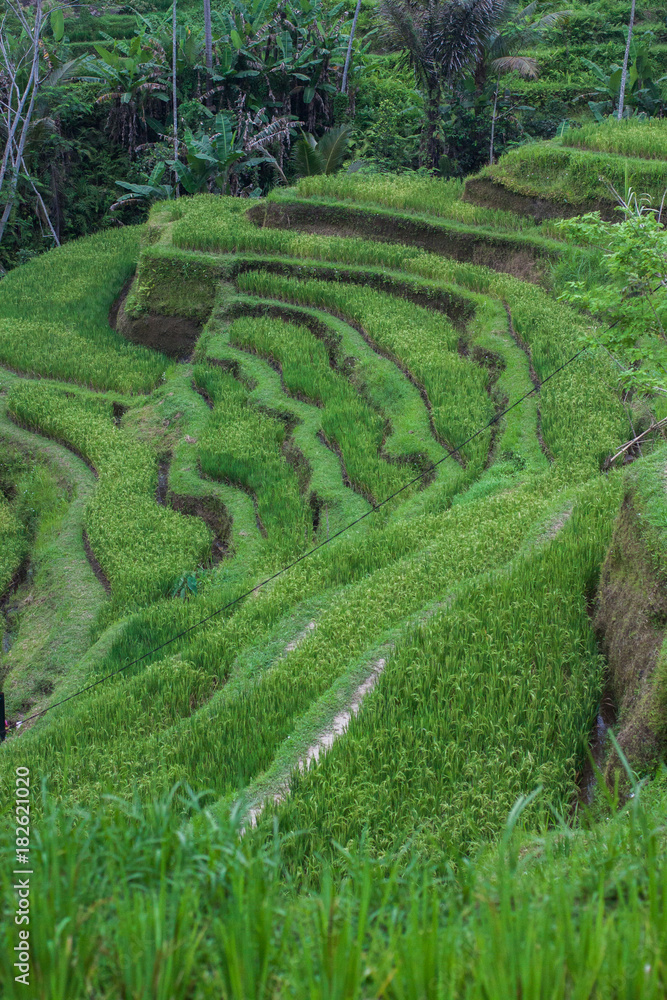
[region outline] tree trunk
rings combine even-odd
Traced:
[[[42,0],[35,0],[35,13],[34,32],[32,37],[33,45],[33,56],[31,70],[26,92],[30,92],[30,101],[24,117],[20,136],[15,155],[10,147],[9,154],[12,164],[8,195],[0,223],[0,243],[2,240],[7,222],[14,204],[21,165],[39,83],[39,46],[42,23]],[[14,145],[9,141],[8,146]]]
[[[422,131],[420,145],[420,165],[432,169],[437,167],[442,150],[435,135],[439,123],[440,91],[432,88],[428,93],[426,100],[426,119],[425,126]]]
[[[629,56],[635,16],[635,6],[636,0],[632,0],[631,11],[629,23],[627,40],[623,63],[621,80],[619,94],[618,119],[622,119],[628,67]]]
[[[496,83],[494,97],[493,112],[492,117],[490,143],[489,158],[489,166],[493,165],[494,157],[494,148],[495,128],[497,112],[497,105],[499,86],[499,77]]]
[[[341,93],[344,94],[347,92],[347,86],[349,69],[351,58],[352,50],[361,3],[361,0],[357,0],[347,51],[344,68],[341,86]]]
[[[177,50],[176,27],[176,0],[173,1],[172,21],[172,90],[174,145],[174,161],[178,161],[178,122],[177,99]],[[175,167],[174,170],[174,196],[178,197],[179,180]]]
[[[24,159],[22,165],[27,178],[36,197],[38,204],[42,211],[46,223],[50,231],[54,241],[57,246],[60,246],[60,241],[49,215],[43,199],[34,182],[29,174]]]
[[[212,72],[212,38],[211,11],[210,0],[204,0],[203,4],[204,10],[205,42],[205,60],[207,71],[207,91],[211,90],[212,82],[211,76]],[[207,98],[207,105],[208,105],[210,98]]]

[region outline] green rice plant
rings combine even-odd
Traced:
[[[308,773],[295,772],[289,797],[278,810],[282,829],[308,832],[294,840],[294,864],[307,866],[329,849],[332,841],[350,847],[363,834],[373,855],[396,849],[409,837],[415,850],[444,852],[445,858],[472,851],[497,833],[517,797],[540,785],[545,789],[543,816],[547,821],[549,803],[562,812],[575,789],[574,778],[600,694],[602,665],[587,618],[585,591],[596,577],[610,537],[610,515],[618,509],[620,480],[597,483],[583,495],[571,518],[554,540],[511,565],[506,573],[494,573],[471,584],[451,606],[399,642],[379,682],[342,740]]]
[[[480,226],[507,231],[535,230],[538,224],[529,216],[520,216],[512,212],[489,209],[478,206],[464,200],[464,181],[457,179],[446,180],[409,174],[375,174],[371,175],[338,173],[340,174],[304,177],[299,180],[296,191],[299,198],[315,198],[383,206],[430,217],[439,217],[472,226]],[[290,197],[282,192],[280,197]]]
[[[90,545],[111,585],[113,594],[119,605],[144,604],[166,593],[182,569],[208,560],[210,553],[210,532],[202,523],[156,504],[157,469],[156,456],[148,446],[137,441],[113,423],[111,403],[103,399],[69,393],[48,384],[16,380],[8,396],[8,410],[17,422],[65,444],[83,457],[95,470],[100,479],[97,488],[86,509],[85,522]]]
[[[554,503],[553,486],[527,483],[525,487],[453,506],[448,513],[424,518],[410,529],[402,522],[378,534],[375,572],[367,572],[374,561],[366,555],[365,572],[358,572],[358,581],[330,595],[318,617],[317,628],[288,656],[282,651],[262,668],[247,674],[234,665],[245,646],[265,644],[266,625],[287,613],[299,595],[327,585],[308,560],[301,573],[286,577],[256,599],[246,603],[230,618],[213,623],[187,646],[188,661],[224,687],[197,711],[158,731],[125,708],[126,697],[96,689],[49,727],[48,753],[52,787],[86,802],[97,798],[111,783],[136,780],[144,796],[196,771],[199,784],[227,796],[269,767],[281,745],[290,737],[299,718],[354,664],[391,632],[403,629],[420,610],[445,597],[450,589],[512,559],[529,529]],[[17,748],[36,770],[47,764],[40,761],[47,746],[35,739]],[[427,545],[409,553],[418,538]],[[157,646],[160,633],[152,631],[149,638]],[[141,777],[132,761],[143,760]],[[399,559],[401,541],[408,554]],[[351,555],[359,546],[349,545]]]
[[[486,391],[487,375],[482,369],[458,353],[459,335],[447,318],[426,309],[374,290],[332,282],[298,281],[262,272],[248,272],[237,277],[239,288],[248,292],[326,309],[343,317],[365,333],[371,343],[391,357],[423,387],[429,400],[434,429],[440,440],[449,450],[489,420],[492,414],[490,401]],[[489,434],[481,436],[463,451],[466,458],[477,470],[485,462]]]
[[[527,144],[510,151],[502,157],[498,164],[484,169],[479,176],[499,182],[509,190],[519,194],[556,200],[575,206],[591,201],[601,201],[611,207],[617,202],[609,187],[611,184],[621,195],[630,187],[639,194],[648,194],[655,205],[659,206],[667,184],[667,165],[659,159],[651,160],[637,155],[628,157],[587,149],[578,149],[569,145],[569,136],[576,133],[567,133],[565,139]]]
[[[45,522],[62,512],[64,500],[52,473],[37,457],[34,452],[17,448],[11,437],[1,434],[0,439],[2,450],[0,457],[0,597],[7,588],[28,556],[40,527]]]
[[[321,425],[326,438],[340,449],[348,476],[357,489],[376,503],[406,483],[407,469],[390,465],[380,457],[386,433],[385,420],[370,408],[348,380],[331,368],[326,346],[305,327],[268,318],[248,318],[235,319],[229,331],[230,344],[253,351],[280,364],[285,385],[292,395],[322,406]]]
[[[625,118],[619,121],[615,116],[610,116],[600,123],[589,123],[580,128],[570,128],[565,131],[562,138],[563,145],[567,146],[623,155],[651,159],[667,160],[667,124],[663,118]]]
[[[540,378],[544,378],[575,354],[581,345],[581,337],[588,325],[573,309],[554,301],[542,290],[519,280],[472,264],[463,264],[412,248],[363,240],[321,236],[255,227],[246,219],[240,207],[230,204],[234,199],[194,199],[189,202],[182,218],[174,225],[173,238],[177,245],[195,245],[208,249],[292,256],[302,260],[317,260],[392,270],[435,282],[455,283],[472,292],[501,299],[508,304],[517,330],[532,352],[535,368]],[[540,408],[548,446],[552,453],[583,469],[597,468],[601,455],[611,442],[627,439],[627,419],[614,388],[614,377],[606,358],[589,356],[584,363],[577,363],[568,375],[574,394],[565,392],[562,398],[556,384],[551,383],[543,390]],[[560,405],[570,397],[574,404]]]
[[[73,812],[49,796],[33,837],[33,892],[38,891],[40,905],[31,908],[31,989],[38,1000],[64,995],[73,1000],[141,995],[150,971],[156,996],[253,997],[264,1000],[276,995],[410,998],[440,996],[474,1000],[482,996],[529,996],[537,1000],[567,1000],[574,996],[620,1000],[629,994],[641,1000],[658,1000],[667,986],[662,960],[667,886],[664,841],[665,782],[663,777],[650,785],[637,787],[632,801],[587,829],[572,830],[563,824],[536,837],[523,832],[540,800],[519,800],[505,823],[499,844],[481,857],[461,859],[458,877],[441,876],[430,866],[390,857],[378,865],[363,849],[346,852],[344,880],[325,872],[319,884],[301,887],[280,877],[286,840],[280,837],[263,849],[249,834],[239,840],[235,822],[219,822],[181,787],[149,805],[108,803],[101,810]],[[15,924],[5,920],[0,929],[0,968],[7,1000],[21,998],[25,987],[14,980]],[[0,889],[4,906],[15,909],[13,830],[3,826]],[[184,799],[201,820],[183,829],[181,820]]]
[[[311,234],[291,230],[271,229],[271,208],[284,203],[287,219],[291,203],[307,229],[310,224],[317,226],[317,205],[333,210],[325,221],[326,227],[339,225],[344,229],[356,223],[369,231],[370,238],[365,242],[372,245],[373,234],[377,231],[381,239],[395,233],[399,242],[402,229],[420,231],[419,220],[409,213],[402,214],[395,210],[337,203],[319,199],[298,199],[293,196],[276,194],[265,203],[266,220],[257,214],[257,227],[244,215],[244,206],[229,206],[223,198],[220,205],[212,204],[208,196],[195,196],[180,219],[173,224],[171,235],[174,245],[184,249],[235,252],[251,249],[295,256],[308,255],[299,253],[299,246],[317,246],[318,242],[306,239]],[[441,238],[444,254],[449,246],[454,256],[457,246],[467,255],[474,255],[476,246],[481,253],[487,244],[495,250],[488,260],[502,262],[503,257],[518,251],[531,256],[538,262],[557,258],[562,250],[562,245],[541,235],[538,231],[504,232],[490,228],[485,229],[442,220],[432,222],[429,231]],[[320,259],[341,260],[333,249],[339,240],[342,244],[356,242],[342,237],[326,237],[330,252]],[[151,221],[167,220],[163,213],[153,210]],[[378,263],[379,258],[367,258],[367,263]],[[260,230],[252,238],[252,227]],[[164,248],[156,249],[157,257]]]
[[[119,230],[110,230],[69,243],[13,270],[0,285],[0,363],[17,371],[74,382],[96,389],[113,389],[127,394],[149,392],[158,382],[168,364],[164,357],[130,342],[109,328],[108,316],[110,308],[133,271],[138,257],[141,227],[125,227]]]
[[[4,496],[0,492],[0,596],[6,590],[24,558],[27,551],[27,541],[24,528]]]
[[[260,412],[248,404],[248,391],[229,373],[208,368],[198,368],[195,375],[197,383],[213,401],[214,407],[199,442],[199,462],[204,475],[217,480],[233,482],[250,491],[256,499],[257,513],[261,530],[270,536],[285,558],[301,548],[312,532],[312,515],[299,478],[299,467],[294,468],[288,463],[289,448],[287,427],[284,421]]]

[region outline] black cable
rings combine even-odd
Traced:
[[[359,523],[417,482],[455,454],[530,396],[539,391],[541,387],[585,352],[588,348],[584,347],[511,405],[493,417],[488,423],[476,431],[441,459],[431,465],[390,495],[357,518],[340,529],[328,539],[323,541],[299,556],[290,563],[249,590],[164,642],[118,669],[107,674],[78,691],[19,722],[14,724],[16,728],[77,697],[130,668],[184,636],[240,602],[280,576],[317,551],[327,545]]]

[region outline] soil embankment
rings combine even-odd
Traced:
[[[482,265],[533,283],[541,283],[549,256],[548,251],[527,240],[429,223],[420,219],[342,206],[314,204],[297,202],[267,202],[252,208],[246,215],[257,226],[302,231],[320,235],[367,239],[382,242],[399,243],[419,248],[464,262]]]
[[[190,357],[201,332],[201,324],[190,318],[175,315],[167,316],[148,313],[134,317],[125,311],[125,302],[131,287],[131,281],[122,290],[120,297],[113,303],[109,313],[109,325],[133,343],[153,349],[178,360],[183,360]]]
[[[640,773],[649,773],[661,760],[667,747],[667,663],[662,649],[667,632],[667,580],[663,579],[650,550],[642,526],[640,509],[630,489],[625,497],[601,574],[594,623],[600,644],[609,664],[609,689],[618,709],[617,740],[631,766]],[[605,777],[611,783],[620,762],[614,752],[607,759]]]
[[[475,177],[466,181],[463,200],[487,208],[514,212],[519,215],[529,216],[537,222],[542,222],[548,219],[561,219],[574,217],[588,212],[599,211],[602,218],[608,221],[618,221],[618,215],[612,202],[601,199],[572,204],[532,195],[526,195],[511,191],[501,183],[485,177]]]

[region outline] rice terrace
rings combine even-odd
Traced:
[[[667,996],[667,537],[667,3],[644,9],[631,0],[575,0],[569,8],[488,0],[139,0],[133,4],[3,0],[0,44],[0,996],[41,1000],[655,1000]]]

